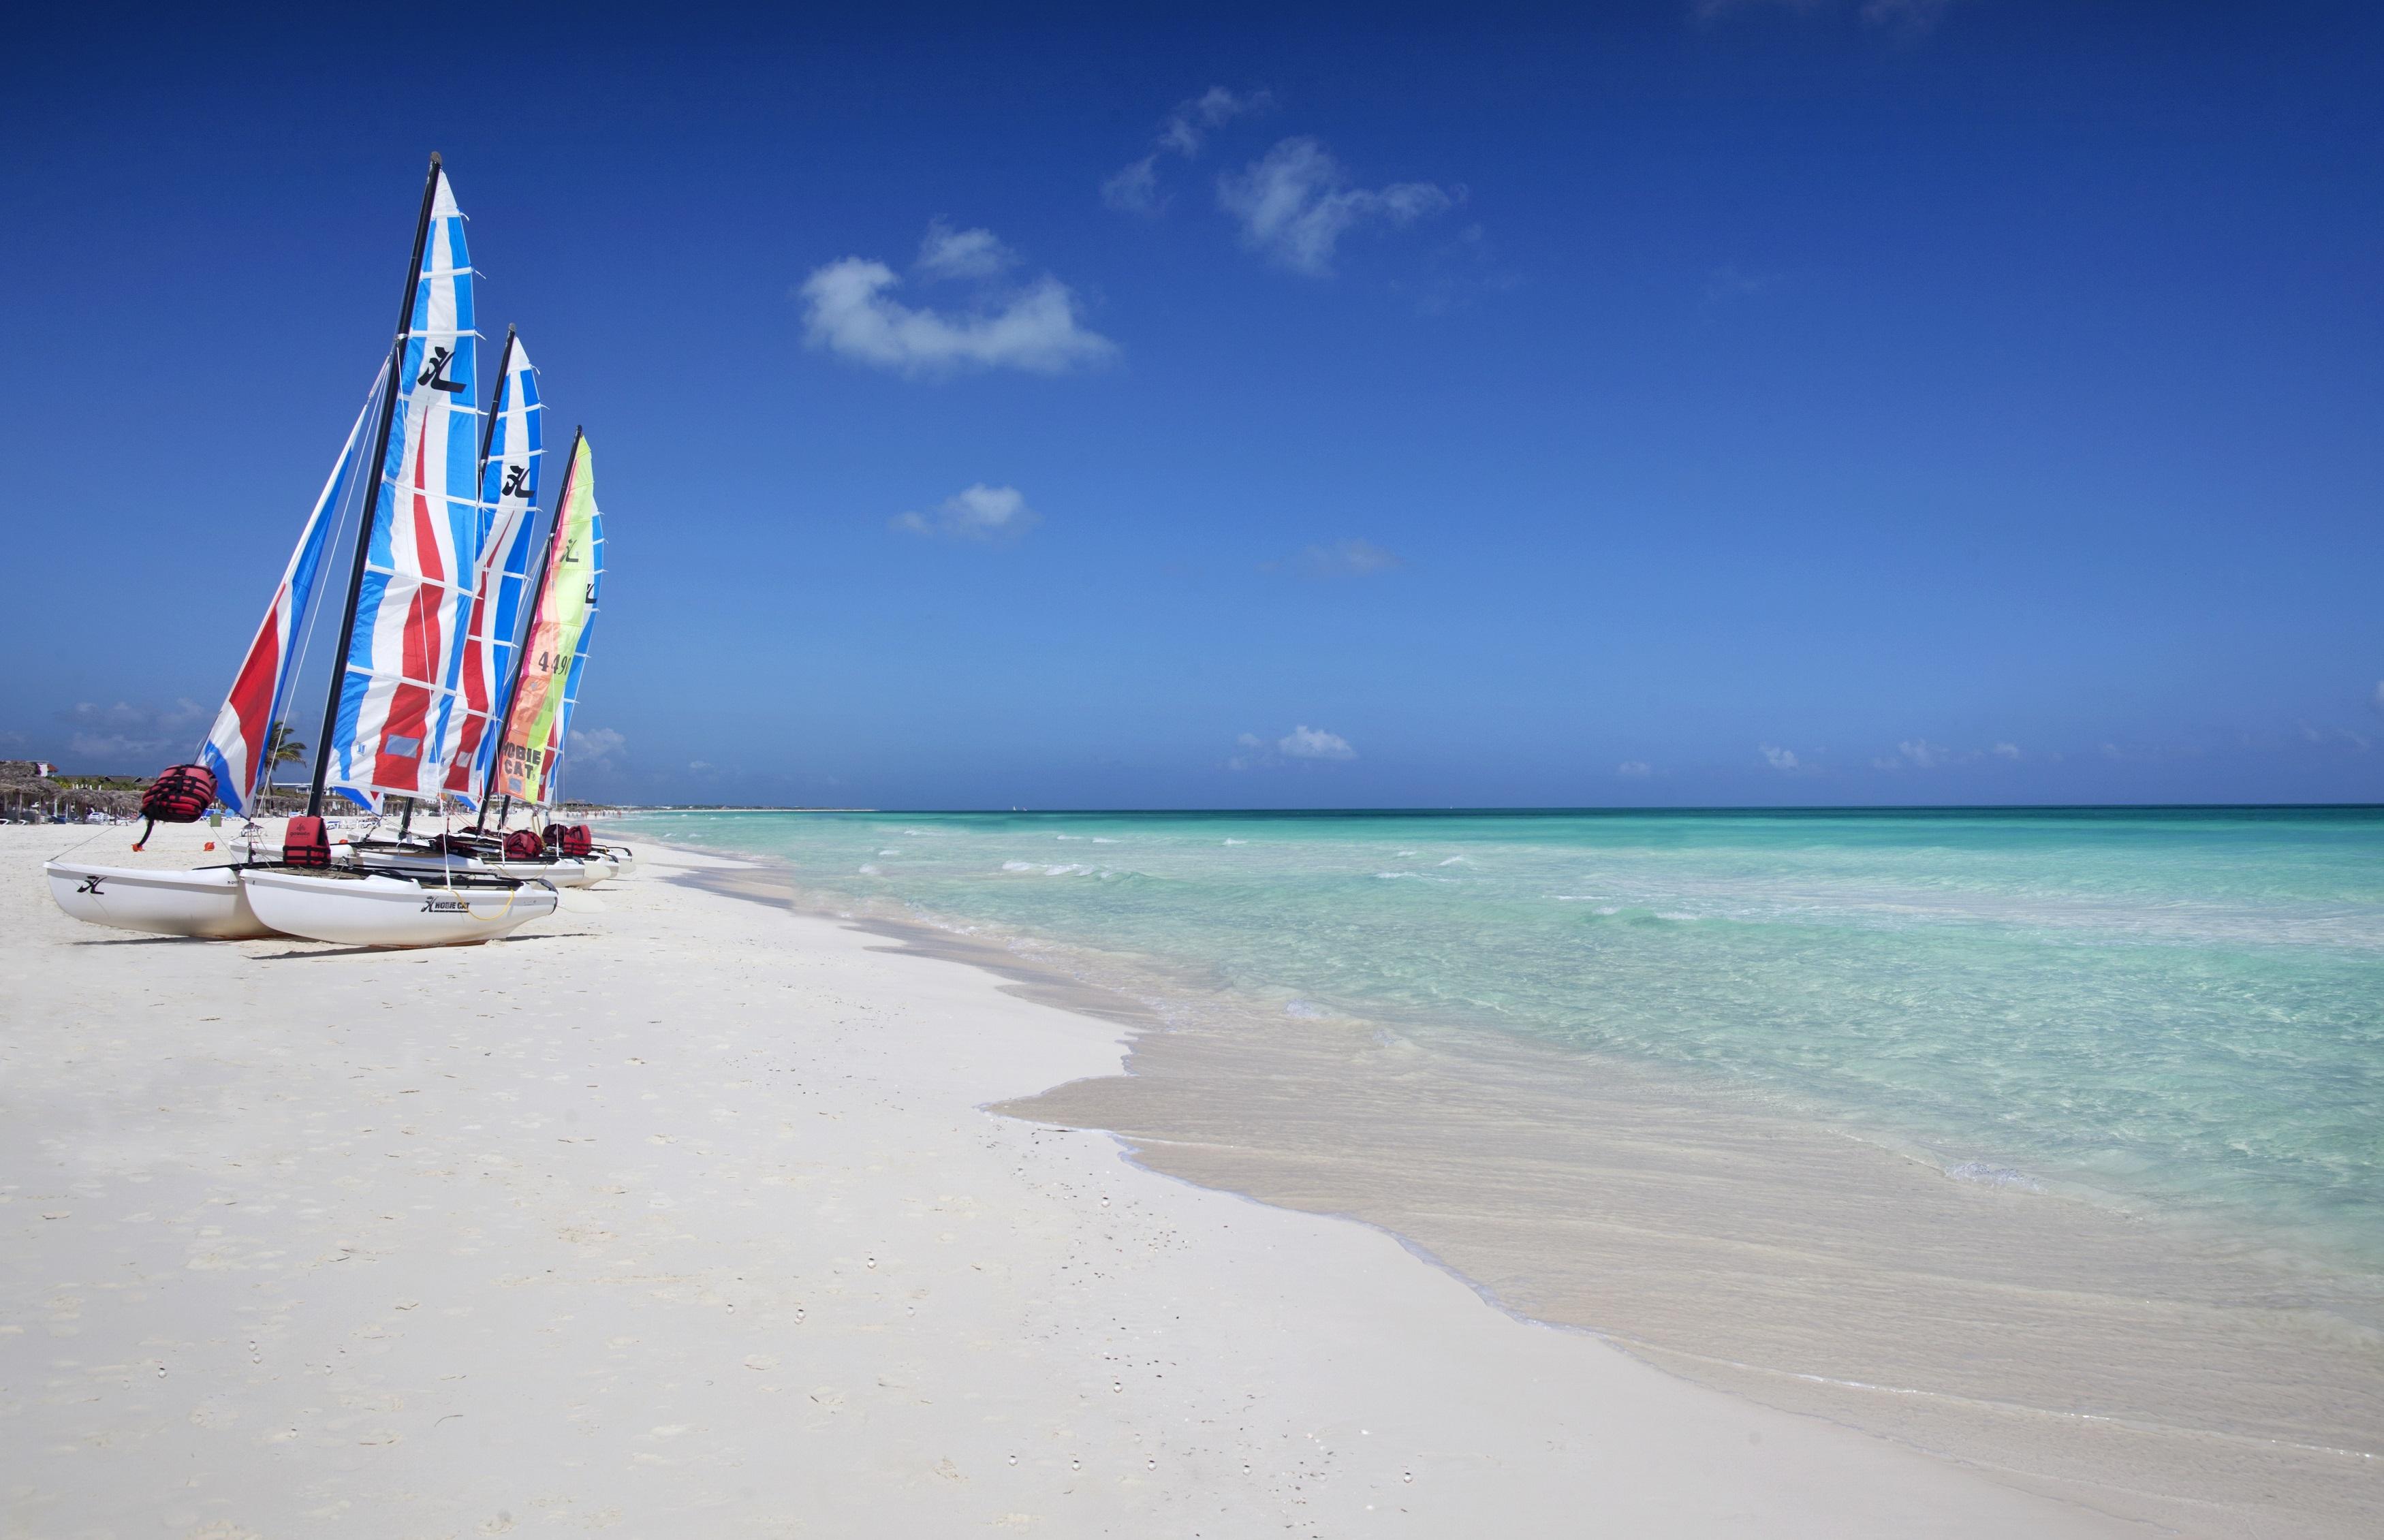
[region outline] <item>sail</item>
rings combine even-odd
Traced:
[[[443,789],[463,651],[460,641],[479,563],[483,522],[478,485],[477,335],[465,224],[443,170],[434,176],[430,218],[398,379],[400,429],[391,434],[376,505],[354,628],[344,664],[327,785],[364,800],[385,793],[436,800]]]
[[[547,561],[499,753],[497,790],[518,801],[547,801],[584,658],[588,634],[596,612],[602,567],[602,528],[593,491],[592,452],[583,435],[576,439],[556,508]]]
[[[274,725],[280,723],[311,604],[320,560],[340,510],[362,483],[362,462],[369,457],[366,428],[376,413],[388,371],[384,363],[310,513],[272,601],[199,756],[215,772],[218,800],[234,813],[247,813],[259,785],[270,776],[269,749]]]
[[[480,568],[474,586],[459,674],[461,693],[449,720],[447,791],[476,806],[493,765],[499,737],[494,726],[514,672],[515,645],[528,575],[542,446],[542,410],[536,374],[517,339],[509,333],[483,459],[479,502],[485,525]]]

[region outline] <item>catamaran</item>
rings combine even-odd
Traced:
[[[517,801],[536,811],[559,804],[561,768],[593,637],[604,568],[603,517],[596,503],[591,447],[583,432],[576,433],[536,589],[536,602],[522,642],[488,793],[501,796],[499,827]],[[598,845],[586,826],[550,825],[545,831],[547,841],[603,876],[626,874],[636,863],[627,847]]]
[[[283,934],[368,946],[445,945],[490,939],[556,909],[554,885],[479,869],[384,873],[335,865],[323,815],[327,790],[372,811],[388,796],[438,800],[470,727],[460,633],[479,590],[482,549],[499,513],[479,495],[488,439],[471,434],[478,337],[464,219],[436,155],[430,160],[395,337],[386,361],[316,507],[198,761],[168,769],[143,801],[153,818],[192,822],[215,800],[243,815],[251,810],[298,665],[320,561],[340,509],[361,484],[362,504],[339,640],[304,816],[291,819],[279,862],[252,860],[171,873],[56,861],[46,865],[54,897],[69,914],[99,924],[172,935],[228,938]],[[532,468],[528,433],[508,443],[503,473]],[[375,424],[369,455],[359,455],[367,421]],[[513,380],[510,346],[500,386]]]

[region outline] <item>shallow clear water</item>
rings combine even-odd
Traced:
[[[1380,814],[647,814],[638,822],[660,838],[786,860],[816,893],[1006,935],[1153,959],[1277,1013],[1334,1012],[1420,1026],[1504,1030],[1670,1070],[1923,1152],[1957,1176],[2016,1185],[2074,1186],[2366,1269],[2384,1262],[2384,809],[1803,813]]]

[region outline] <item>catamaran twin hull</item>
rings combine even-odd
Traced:
[[[54,861],[43,865],[54,899],[66,913],[86,923],[156,935],[224,939],[251,939],[278,934],[259,919],[249,902],[236,865],[219,865],[182,870],[130,869]]]
[[[478,943],[504,936],[527,922],[553,913],[559,898],[551,883],[461,874],[419,877],[354,872],[255,868],[242,874],[248,900],[258,918],[277,931],[311,939],[370,947],[424,947]]]
[[[470,944],[493,939],[555,911],[559,900],[551,884],[473,874],[419,877],[255,865],[227,865],[179,870],[129,869],[52,861],[44,865],[54,899],[68,915],[87,923],[155,935],[218,939],[255,939],[279,935],[350,945],[399,948]]]

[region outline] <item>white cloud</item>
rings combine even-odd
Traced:
[[[1360,756],[1343,736],[1300,724],[1285,736],[1271,741],[1250,733],[1240,734],[1235,744],[1241,751],[1226,761],[1226,768],[1234,772],[1278,765],[1287,760],[1313,762],[1325,761],[1351,761]]]
[[[1223,86],[1213,86],[1200,97],[1180,105],[1159,134],[1156,143],[1188,159],[1198,157],[1208,132],[1239,117],[1260,114],[1272,108],[1275,102],[1271,93],[1261,90],[1241,94]]]
[[[941,503],[931,514],[905,512],[889,520],[889,527],[905,532],[992,542],[1016,540],[1039,523],[1041,515],[1027,503],[1022,492],[1011,486],[992,487],[977,482]]]
[[[1239,173],[1229,173],[1218,179],[1220,206],[1241,222],[1244,243],[1291,270],[1317,277],[1330,276],[1338,240],[1352,229],[1373,222],[1400,227],[1447,211],[1459,200],[1447,191],[1427,182],[1395,183],[1374,191],[1354,188],[1340,163],[1313,138],[1297,137],[1284,140]]]
[[[1403,559],[1386,549],[1362,539],[1348,539],[1327,545],[1310,545],[1297,556],[1285,561],[1260,563],[1260,571],[1269,572],[1291,570],[1316,577],[1368,576],[1405,565]]]
[[[1990,751],[1995,757],[2016,762],[2023,757],[2021,751],[2016,744],[2006,741],[1997,741]]]
[[[798,291],[806,306],[807,342],[863,363],[912,376],[949,374],[965,368],[1015,368],[1041,374],[1107,363],[1118,352],[1113,342],[1082,326],[1074,292],[1049,274],[1017,289],[987,287],[974,308],[960,313],[907,305],[890,295],[902,279],[883,262],[851,256],[815,269]],[[953,231],[935,224],[922,246],[919,269],[932,278],[991,278],[1016,259],[1013,254],[987,230]]]
[[[1872,760],[1873,767],[1883,770],[1897,771],[1908,768],[1928,769],[1939,767],[1957,757],[1974,758],[1976,754],[1956,756],[1943,745],[1933,744],[1925,739],[1900,741],[1894,754]]]
[[[1951,7],[1955,0],[1862,0],[1857,12],[1865,25],[1917,35],[1931,30]],[[1769,9],[1787,12],[1802,18],[1835,10],[1835,0],[1690,0],[1689,12],[1699,23],[1711,25],[1737,13]]]
[[[1223,86],[1213,86],[1202,95],[1180,104],[1164,123],[1150,153],[1121,168],[1101,184],[1103,203],[1111,208],[1148,216],[1159,213],[1166,203],[1159,189],[1157,164],[1161,154],[1172,154],[1191,161],[1200,154],[1209,132],[1238,118],[1264,113],[1275,105],[1271,93],[1261,90],[1240,93]]]
[[[1161,205],[1156,172],[1157,156],[1155,153],[1125,166],[1102,183],[1101,193],[1104,204],[1112,209],[1137,214],[1155,214]]]
[[[168,705],[133,704],[120,701],[110,706],[82,702],[58,715],[68,727],[68,750],[81,763],[120,766],[153,760],[186,758],[213,720],[213,714],[184,697]]]
[[[618,731],[609,728],[596,728],[584,731],[574,728],[569,733],[570,755],[582,769],[612,764],[626,747],[626,737]]]
[[[2370,705],[2380,714],[2384,714],[2384,681],[2379,679],[2371,697]]]
[[[1316,760],[1353,760],[1358,756],[1350,744],[1339,735],[1300,725],[1276,743],[1277,750],[1288,758]]]
[[[1652,773],[1652,767],[1647,762],[1633,760],[1623,762],[1617,766],[1616,773],[1619,777],[1640,779],[1648,778]]]
[[[1791,750],[1769,744],[1763,744],[1758,747],[1763,757],[1771,768],[1786,772],[1794,772],[1801,768],[1797,755]]]
[[[914,268],[930,279],[962,279],[992,277],[1017,264],[1019,255],[986,228],[956,231],[940,220],[931,222]]]

